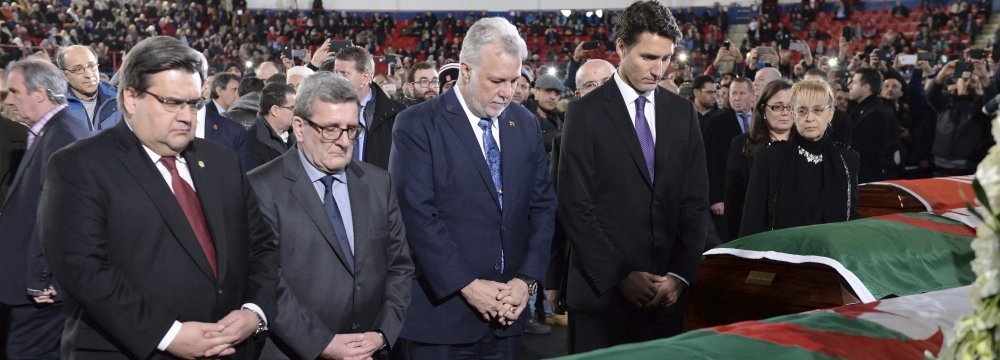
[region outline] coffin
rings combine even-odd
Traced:
[[[769,318],[762,321],[748,321],[687,332],[670,338],[623,345],[571,356],[566,359],[723,359],[774,360],[797,359],[921,359],[937,357],[948,351],[945,334],[950,334],[957,320],[974,309],[970,299],[970,286],[960,287],[866,303]]]
[[[894,214],[846,222],[809,226],[765,232],[732,241],[706,252],[699,271],[696,285],[691,288],[685,322],[687,329],[694,329],[858,303],[870,303],[883,299],[963,286],[971,283],[975,278],[968,263],[975,257],[969,245],[976,234],[973,229],[974,219],[958,216],[957,212],[944,216],[924,213]]]
[[[897,180],[860,184],[859,189],[859,209],[862,218],[896,213],[913,212],[934,212],[947,209],[960,208],[964,207],[967,201],[975,198],[972,186],[973,176],[957,176],[927,179],[909,180]]]

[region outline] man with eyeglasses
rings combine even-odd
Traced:
[[[708,174],[710,210],[716,234],[729,234],[725,214],[726,210],[737,211],[742,209],[725,209],[725,170],[732,139],[739,135],[750,131],[754,100],[753,83],[749,78],[739,77],[730,82],[729,99],[731,108],[716,113],[713,117],[705,119],[701,124]]]
[[[254,124],[246,131],[258,164],[262,165],[282,155],[296,143],[295,134],[291,131],[296,94],[295,90],[289,85],[278,83],[272,83],[266,85],[260,93],[259,110]]]
[[[694,98],[694,106],[699,115],[699,119],[702,121],[715,115],[719,110],[716,106],[716,96],[717,86],[711,76],[707,75],[700,75],[694,79],[692,86]]]
[[[112,127],[122,120],[117,105],[117,89],[109,83],[100,80],[99,66],[97,57],[91,48],[81,45],[74,45],[65,48],[59,53],[56,59],[56,64],[62,71],[68,83],[70,90],[67,99],[69,109],[80,118],[87,121],[88,128],[92,131],[97,131]]]
[[[65,80],[59,70],[49,62],[35,59],[12,63],[7,69],[7,96],[4,103],[14,108],[17,121],[29,126],[26,152],[19,164],[8,195],[0,200],[0,271],[0,318],[4,318],[0,334],[6,333],[5,343],[6,354],[0,354],[0,358],[15,359],[57,359],[62,324],[65,318],[61,295],[57,293],[42,256],[36,225],[38,208],[45,178],[45,166],[53,153],[77,140],[92,135],[82,120],[66,105],[67,91]]]
[[[224,357],[256,359],[269,322],[276,316],[277,256],[275,235],[265,220],[236,153],[214,142],[195,138],[196,111],[206,105],[200,95],[206,67],[204,56],[175,38],[158,36],[143,40],[135,46],[122,66],[118,98],[125,121],[54,154],[49,162],[42,201],[39,207],[40,235],[44,253],[65,296],[67,319],[62,341],[61,358],[137,358],[150,359]]]
[[[259,197],[263,214],[278,234],[281,272],[278,288],[278,315],[273,321],[273,334],[261,358],[270,359],[306,359],[379,358],[394,344],[401,330],[409,300],[413,267],[394,188],[386,171],[371,164],[352,160],[352,148],[365,129],[358,124],[360,109],[357,92],[352,84],[343,78],[328,72],[319,72],[302,81],[294,103],[293,132],[299,147],[250,172],[249,177]]]
[[[407,74],[407,82],[404,86],[404,90],[408,90],[409,96],[405,99],[404,104],[407,107],[423,102],[439,95],[439,84],[438,73],[433,63],[427,62],[419,62],[414,64]]]

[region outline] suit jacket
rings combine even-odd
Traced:
[[[553,231],[555,200],[548,174],[548,163],[536,117],[520,105],[509,105],[498,117],[503,186],[503,211],[482,150],[454,89],[399,113],[393,133],[393,146],[389,169],[396,186],[408,240],[417,266],[417,277],[412,286],[412,299],[401,337],[413,341],[438,344],[458,344],[478,341],[490,331],[501,337],[521,334],[525,316],[510,327],[492,327],[481,319],[458,292],[476,279],[506,282],[519,274],[541,281],[545,274]]]
[[[380,87],[373,82],[369,85],[373,95],[374,106],[371,118],[366,117],[368,122],[365,131],[364,162],[375,165],[383,169],[388,169],[391,149],[393,142],[392,133],[397,114],[404,109],[403,105],[388,97]]]
[[[257,163],[256,157],[251,147],[245,128],[238,123],[222,114],[218,113],[216,106],[210,101],[206,106],[206,110],[205,139],[221,144],[237,152],[239,156],[238,159],[243,166],[244,171],[249,171],[256,167]]]
[[[709,193],[709,203],[712,204],[724,201],[725,193],[725,173],[730,144],[733,138],[743,133],[735,111],[731,109],[726,109],[707,119],[702,123],[702,133],[704,140],[704,147],[708,173]],[[748,123],[752,120],[747,119]]]
[[[898,179],[898,166],[893,158],[898,156],[899,144],[899,127],[891,110],[884,104],[879,96],[873,94],[860,103],[853,104],[849,112],[852,118],[852,137],[853,147],[860,157],[860,167],[858,171],[858,179],[859,183],[894,179]]]
[[[279,236],[279,254],[280,278],[278,288],[278,313],[271,325],[273,345],[267,346],[263,357],[269,359],[292,358],[317,359],[336,334],[380,330],[392,345],[402,328],[405,311],[410,299],[410,284],[413,273],[413,267],[395,192],[386,171],[364,162],[351,162],[346,169],[348,190],[353,218],[356,270],[351,273],[344,259],[351,249],[342,249],[315,189],[301,163],[299,151],[292,149],[274,161],[253,170],[248,176],[259,197],[262,211]]]
[[[118,352],[128,358],[171,358],[155,349],[174,321],[215,322],[245,303],[255,303],[268,316],[274,316],[277,279],[275,237],[259,209],[256,198],[234,152],[210,141],[195,139],[182,154],[188,165],[217,252],[218,278],[214,275],[189,223],[170,188],[137,138],[124,123],[69,146],[51,157],[39,210],[40,234],[46,257],[64,293],[68,317],[63,335],[62,358],[71,360],[76,352],[89,350]],[[250,358],[259,342],[247,341],[238,347],[236,358]]]
[[[4,199],[8,190],[12,184],[18,167],[25,152],[27,142],[28,128],[22,124],[0,116],[0,199]]]
[[[0,277],[0,303],[11,305],[25,305],[34,303],[26,294],[26,288],[43,289],[50,284],[43,274],[46,270],[41,252],[41,248],[35,229],[39,200],[42,193],[45,170],[49,158],[58,150],[79,139],[89,136],[90,132],[86,125],[86,120],[76,117],[69,108],[65,108],[53,116],[42,128],[20,163],[10,191],[0,206],[0,234],[3,234],[0,243],[0,272],[5,275]]]
[[[708,186],[704,147],[699,129],[697,112],[689,101],[662,88],[655,89],[656,135],[654,181],[650,180],[636,133],[616,81],[609,81],[577,102],[570,102],[562,138],[558,181],[559,218],[571,244],[571,254],[567,301],[570,308],[591,313],[601,313],[612,305],[623,306],[625,302],[616,285],[632,271],[642,271],[661,275],[676,274],[693,284],[704,247],[708,228]]]
[[[274,131],[263,117],[258,114],[255,123],[247,130],[247,134],[250,140],[251,146],[255,155],[255,163],[259,166],[279,157],[286,152],[296,144],[296,139],[291,128],[288,131],[288,141],[286,142],[277,134]]]

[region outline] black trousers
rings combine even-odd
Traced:
[[[681,293],[677,303],[669,308],[652,310],[635,308],[624,301],[615,301],[604,313],[591,313],[580,311],[570,307],[569,312],[569,354],[575,354],[622,344],[646,341],[664,338],[679,334],[683,331],[683,317],[686,300],[686,291]]]
[[[520,346],[520,336],[498,337],[488,331],[485,336],[477,342],[466,344],[434,344],[422,343],[401,339],[403,358],[409,360],[437,360],[441,359],[458,360],[464,359],[507,360],[517,359]]]
[[[7,317],[0,323],[4,324],[3,351],[4,359],[12,360],[23,359],[51,359],[55,360],[59,359],[59,352],[60,342],[65,316],[62,303],[49,304],[12,306],[1,305],[0,309]]]

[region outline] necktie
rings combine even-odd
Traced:
[[[647,99],[640,95],[635,102],[636,106],[635,128],[642,151],[651,183],[654,179],[655,144],[652,133],[644,113],[644,109]]]
[[[343,252],[349,269],[353,273],[354,271],[354,256],[352,246],[351,248],[345,226],[338,206],[333,196],[332,185],[336,178],[331,175],[328,175],[320,179],[325,187],[324,198],[324,209],[327,214]]]
[[[168,170],[171,176],[171,182],[174,194],[186,217],[202,249],[215,276],[218,276],[216,252],[212,238],[205,219],[204,213],[196,194],[191,186],[180,177],[176,167],[176,158],[173,156],[165,156],[160,158],[160,163],[164,165]]]
[[[492,123],[491,119],[481,119],[479,125],[483,130],[483,141],[487,163],[491,174],[491,178],[495,184],[501,211],[503,207],[502,175],[501,171],[502,167],[501,161],[500,150],[492,135],[491,127]]]
[[[746,113],[737,113],[738,117],[739,117],[743,132],[743,133],[747,133],[749,130],[747,117],[748,117]]]

